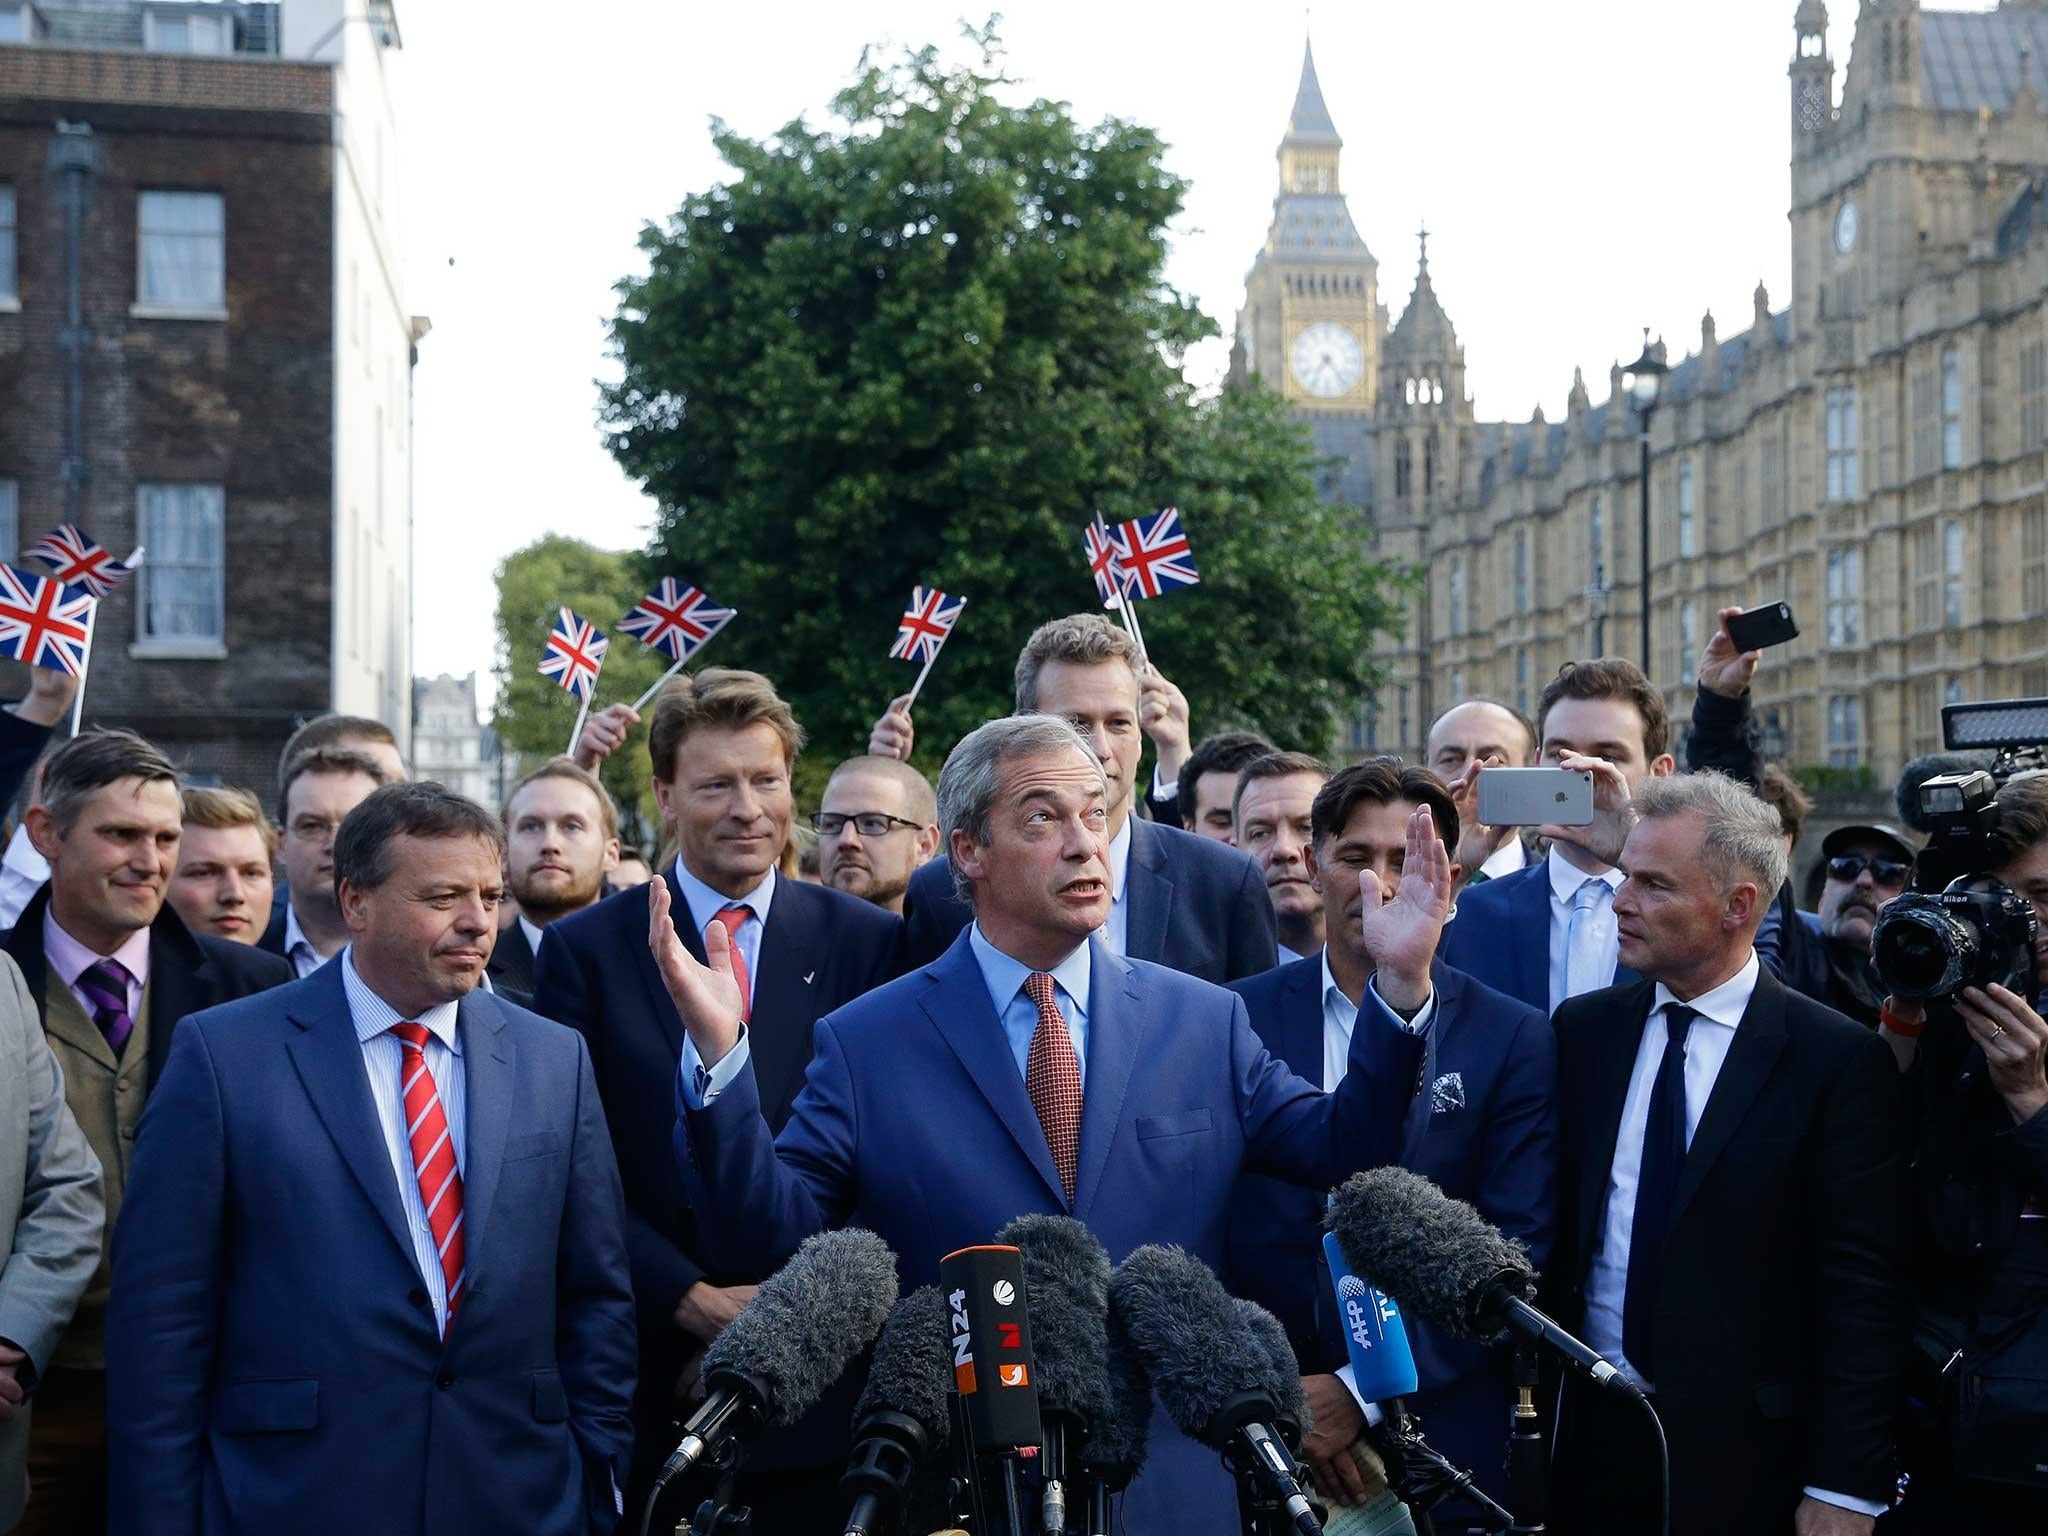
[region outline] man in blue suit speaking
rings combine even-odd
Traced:
[[[1109,786],[1096,755],[1065,719],[1028,714],[987,723],[954,748],[939,782],[940,824],[973,921],[940,957],[820,1020],[809,1074],[779,1137],[771,1139],[750,1061],[727,944],[714,933],[702,965],[675,938],[663,890],[650,888],[650,944],[688,1034],[678,1085],[678,1148],[708,1250],[785,1256],[813,1231],[850,1223],[876,1231],[896,1249],[906,1286],[934,1282],[943,1253],[988,1239],[1007,1220],[1029,1212],[1069,1214],[1089,1225],[1115,1259],[1146,1242],[1175,1243],[1220,1269],[1231,1189],[1246,1169],[1320,1188],[1396,1156],[1420,1047],[1391,1014],[1360,1020],[1344,1080],[1331,1095],[1291,1074],[1258,1043],[1240,1000],[1216,986],[1113,952],[1097,936],[1111,897],[1105,849]],[[1157,1419],[1149,1466],[1130,1492],[1130,1530],[1235,1532],[1234,1502],[1218,1461]],[[1450,900],[1449,859],[1423,812],[1409,829],[1408,878],[1395,902],[1376,914],[1394,947],[1425,967]]]
[[[370,1532],[406,1536],[513,1531],[549,1536],[606,1536],[617,1522],[629,1451],[635,1339],[619,1180],[582,1036],[478,990],[496,932],[504,842],[494,816],[433,784],[394,784],[374,792],[344,820],[335,843],[335,879],[352,943],[304,981],[191,1016],[180,1026],[142,1122],[116,1242],[108,1330],[111,1529],[123,1536]]]

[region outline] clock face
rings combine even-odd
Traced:
[[[1364,361],[1362,344],[1354,332],[1341,324],[1322,322],[1305,327],[1295,338],[1290,353],[1291,371],[1298,384],[1311,395],[1321,398],[1335,398],[1344,395],[1356,385],[1362,374]]]
[[[1833,239],[1838,254],[1846,256],[1853,250],[1858,235],[1858,211],[1853,201],[1845,201],[1840,207],[1834,224]]]

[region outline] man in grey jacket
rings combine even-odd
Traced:
[[[12,1530],[20,1520],[28,1494],[25,1466],[32,1392],[98,1263],[104,1219],[101,1167],[66,1104],[62,1076],[19,968],[0,954],[0,1533]]]

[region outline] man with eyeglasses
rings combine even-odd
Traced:
[[[300,979],[309,975],[349,943],[349,932],[341,913],[333,876],[333,846],[343,818],[390,778],[385,764],[364,751],[342,746],[318,746],[292,757],[280,774],[279,817],[282,829],[280,856],[288,893],[259,942],[260,948],[288,959]]]
[[[1817,911],[1827,957],[1829,976],[1825,1002],[1844,1014],[1876,1030],[1885,992],[1870,959],[1870,940],[1882,906],[1902,893],[1910,878],[1914,849],[1901,831],[1883,824],[1845,826],[1830,832],[1821,844],[1826,876]]]
[[[935,795],[925,775],[898,759],[859,755],[838,765],[828,782],[819,809],[810,819],[817,834],[821,882],[900,916],[911,874],[936,854],[939,838]]]

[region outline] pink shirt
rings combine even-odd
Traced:
[[[95,1005],[80,991],[79,980],[86,970],[103,959],[114,959],[128,972],[127,994],[128,1010],[131,1020],[138,1016],[143,992],[147,982],[150,959],[150,928],[137,929],[111,956],[102,956],[72,937],[59,924],[47,907],[42,921],[45,957],[49,969],[71,989],[88,1018],[93,1018]]]

